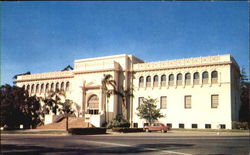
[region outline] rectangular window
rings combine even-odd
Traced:
[[[187,109],[190,109],[191,107],[191,96],[189,95],[190,96],[185,96],[185,100],[184,98],[185,102],[184,100],[185,104],[185,108]]]
[[[167,97],[166,96],[162,96],[160,100],[160,108],[162,109],[166,109],[167,107]]]
[[[139,107],[142,103],[143,105],[143,100],[144,98],[143,97],[139,97],[138,100],[138,105]]]
[[[144,123],[144,127],[149,125],[149,123]]]
[[[211,108],[218,108],[219,102],[219,95],[211,95]]]
[[[211,129],[211,124],[205,124],[205,128],[207,129]]]
[[[138,123],[133,123],[133,127],[136,128],[138,128]]]
[[[179,128],[184,128],[184,124],[179,124]]]
[[[192,128],[198,128],[198,125],[196,124],[192,124]]]
[[[172,128],[172,123],[167,123],[167,126],[170,128]]]
[[[226,127],[226,125],[224,124],[220,124],[220,129],[225,129]]]

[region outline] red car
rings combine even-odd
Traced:
[[[145,126],[144,129],[146,132],[156,131],[167,132],[170,128],[169,127],[164,125],[165,124],[159,123],[155,123],[150,126]]]

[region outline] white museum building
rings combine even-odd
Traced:
[[[16,82],[17,86],[22,87],[29,91],[30,95],[35,95],[45,97],[48,92],[52,90],[59,89],[65,90],[67,98],[72,99],[77,107],[75,113],[76,117],[83,117],[85,121],[99,128],[106,121],[112,120],[117,114],[126,113],[125,115],[130,122],[132,127],[143,127],[147,122],[137,116],[138,112],[137,109],[142,103],[143,98],[151,97],[157,100],[157,107],[161,109],[161,113],[165,116],[157,120],[174,128],[196,128],[203,129],[207,128],[215,129],[219,128],[232,129],[232,122],[238,120],[239,109],[240,105],[240,87],[239,83],[240,77],[240,73],[239,66],[231,55],[223,55],[183,59],[153,62],[146,62],[132,55],[123,54],[111,56],[74,60],[74,69],[69,71],[50,72],[18,76]],[[133,96],[127,97],[125,106],[123,103],[122,97],[114,92],[108,99],[104,91],[102,82],[105,75],[111,75],[113,79],[116,83],[116,87],[107,87],[119,91],[123,89],[133,91]],[[46,115],[45,124],[52,122],[53,114]]]

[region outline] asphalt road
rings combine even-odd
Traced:
[[[20,153],[25,154],[92,154],[165,154],[177,155],[200,154],[220,154],[245,155],[249,155],[249,136],[239,136],[208,135],[210,136],[202,135],[189,136],[177,135],[171,135],[168,133],[149,133],[137,134],[117,134],[95,135],[90,136],[82,135],[17,135],[1,135],[1,154],[16,154]]]

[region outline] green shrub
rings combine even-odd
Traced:
[[[68,133],[69,133],[73,135],[82,135],[97,134],[105,134],[106,132],[106,128],[70,128],[69,130],[68,128]]]
[[[116,118],[115,118],[110,122],[109,122],[107,127],[109,128],[120,127],[129,127],[130,125],[129,121],[125,119],[124,119],[122,115],[117,115]]]

